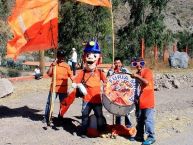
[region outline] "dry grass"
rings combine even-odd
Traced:
[[[44,90],[48,91],[49,89],[50,83],[50,79],[42,79],[40,80],[36,80],[22,81],[13,83],[14,90],[12,94],[11,93],[8,97],[2,98],[1,97],[0,102],[12,99],[18,99],[24,96],[26,96],[26,93],[41,91],[46,91]]]
[[[167,62],[166,63],[162,62],[155,63],[155,62],[151,60],[153,59],[145,59],[146,63],[146,67],[147,67],[153,70],[155,74],[156,73],[182,73],[193,72],[193,59],[190,59],[188,68],[186,69],[181,68],[183,69],[181,69],[171,68]],[[126,67],[133,72],[137,71],[134,69],[136,68],[133,68],[129,66]]]

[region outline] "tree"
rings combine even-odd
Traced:
[[[124,42],[120,49],[126,48],[127,49],[129,45],[135,48],[134,51],[136,52],[134,53],[133,54],[131,50],[128,57],[139,56],[140,50],[139,52],[140,47],[139,43],[143,37],[145,40],[145,44],[148,51],[149,52],[152,46],[157,46],[161,49],[163,46],[164,42],[163,38],[166,34],[166,32],[164,22],[164,16],[162,12],[165,8],[168,2],[168,0],[156,0],[158,1],[152,0],[126,0],[124,1],[129,3],[131,7],[131,12],[130,19],[131,19],[127,26],[121,30],[120,30],[118,34],[120,38],[120,42]],[[128,48],[131,49],[131,48],[132,47]]]
[[[84,46],[81,44],[83,43],[93,39],[97,39],[105,55],[109,55],[107,53],[110,49],[112,45],[110,40],[109,42],[105,41],[105,40],[111,36],[111,27],[110,12],[108,8],[102,7],[96,7],[88,5],[81,3],[75,3],[68,1],[64,2],[61,2],[59,14],[59,46],[65,47],[64,48],[66,52],[67,56],[69,56],[71,49],[71,48],[75,47],[80,55],[78,56],[80,57]]]
[[[6,20],[10,12],[10,8],[13,4],[13,0],[9,1],[9,2],[5,0],[0,0],[0,54],[1,56],[5,56],[6,46],[6,45],[8,38],[12,37],[11,36],[8,26],[6,22]]]
[[[188,48],[188,52],[189,56],[193,57],[193,33],[187,32],[189,31],[184,30],[183,32],[178,32],[176,35],[177,40],[178,38],[178,46],[177,46],[179,51],[185,51],[186,48]]]

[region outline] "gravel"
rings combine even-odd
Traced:
[[[14,84],[14,93],[4,98],[0,98],[0,124],[1,128],[0,133],[0,145],[35,145],[33,144],[42,145],[63,145],[61,144],[70,145],[89,145],[93,144],[98,145],[118,145],[126,145],[130,144],[137,145],[142,144],[137,142],[131,142],[127,139],[119,136],[115,139],[105,138],[82,138],[76,134],[76,130],[80,123],[81,109],[81,98],[76,98],[76,99],[67,112],[64,117],[63,124],[54,127],[45,129],[45,125],[42,121],[44,112],[45,105],[49,89],[50,79],[40,79],[42,80],[37,80],[18,82]],[[156,94],[156,113],[155,118],[156,122],[155,126],[156,130],[156,141],[155,145],[192,145],[193,140],[193,136],[192,132],[193,128],[193,87],[187,85],[188,87],[183,87],[167,89],[161,89],[155,92]],[[112,122],[112,115],[110,114],[104,109],[104,113],[108,123],[111,124]],[[58,113],[59,104],[57,99],[55,105],[54,116],[56,117]],[[135,125],[135,118],[133,112],[132,117],[133,122]]]

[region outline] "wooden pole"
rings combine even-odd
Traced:
[[[177,50],[177,43],[174,43],[173,46],[173,52],[176,52]]]
[[[39,55],[40,60],[39,58],[40,67],[41,73],[43,75],[44,75],[45,67],[44,53],[44,50],[40,50]]]
[[[141,41],[141,58],[144,58],[144,54],[145,46],[144,38],[142,38]]]
[[[188,54],[188,46],[186,44],[185,52]]]
[[[56,97],[55,87],[56,85],[56,66],[54,66],[53,69],[52,85],[52,90],[51,95],[49,99],[50,99],[50,105],[49,103],[50,110],[48,118],[48,120],[47,124],[50,125],[51,123],[52,115],[54,111],[54,101]]]
[[[169,54],[168,49],[166,45],[167,44],[164,44],[163,57],[163,62],[166,63],[168,62]]]
[[[158,61],[158,51],[157,44],[155,44],[154,47],[154,60],[156,64]]]
[[[113,54],[112,58],[113,60],[112,61],[112,65],[114,65],[114,60],[115,56],[114,55],[115,51],[114,42],[115,39],[114,34],[114,24],[113,11],[113,7],[112,0],[110,0],[111,4],[111,8],[110,9],[111,13],[111,17],[112,29],[112,56]],[[115,117],[113,113],[112,118],[112,122],[113,126],[115,121],[114,120]]]
[[[113,13],[113,9],[112,0],[110,1],[111,3],[111,9],[110,7],[111,13],[111,18],[112,22],[111,20],[112,24],[112,49],[113,61],[113,65],[114,63],[114,59],[115,55],[114,57],[115,50],[114,43],[115,39],[114,32],[114,22]]]

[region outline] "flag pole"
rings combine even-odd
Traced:
[[[114,55],[115,51],[114,44],[115,39],[114,34],[114,24],[113,11],[113,7],[112,0],[110,0],[111,4],[111,9],[110,7],[111,15],[112,29],[112,54],[113,56],[112,57],[113,61],[112,61],[114,65]]]
[[[113,7],[112,0],[110,0],[111,6],[110,10],[111,14],[111,18],[112,28],[112,57],[113,61],[112,59],[112,65],[114,65],[114,59],[115,55],[114,57],[115,50],[114,43],[115,38],[114,35],[114,24],[113,11]],[[115,121],[115,117],[113,113],[112,118],[112,123],[114,126]]]

